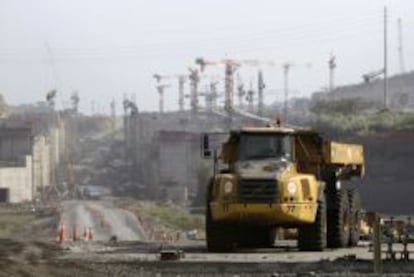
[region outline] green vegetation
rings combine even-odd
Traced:
[[[378,105],[368,100],[360,98],[349,98],[351,99],[329,100],[321,100],[315,103],[310,109],[313,115],[310,124],[319,129],[325,129],[336,132],[343,133],[350,133],[362,135],[371,133],[393,131],[414,130],[414,113],[395,112],[388,110],[379,110]]]
[[[4,212],[0,213],[0,238],[10,238],[20,234],[27,230],[28,226],[29,223],[34,221],[36,217],[34,214],[9,213],[2,213]]]
[[[191,214],[188,210],[184,208],[169,202],[165,203],[161,202],[137,201],[132,200],[125,204],[121,205],[126,209],[134,212],[144,219],[148,219],[153,222],[154,226],[164,227],[169,229],[182,231],[186,231],[194,229],[204,229],[204,216],[197,214]]]
[[[371,133],[393,131],[414,130],[414,113],[396,113],[389,111],[380,111],[382,112],[370,113],[355,113],[345,114],[322,114],[316,117],[312,125],[318,127],[345,133],[350,133],[350,132],[362,135]]]
[[[311,112],[318,115],[347,115],[351,114],[360,113],[363,111],[370,109],[375,109],[377,105],[373,102],[362,98],[348,98],[350,99],[328,100],[322,99],[315,103],[310,109]]]

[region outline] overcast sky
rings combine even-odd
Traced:
[[[64,105],[73,90],[79,91],[82,111],[91,111],[91,102],[95,100],[95,108],[100,107],[108,112],[110,99],[116,99],[119,111],[123,94],[136,94],[137,104],[141,110],[158,110],[158,98],[155,87],[154,73],[168,74],[187,73],[195,58],[200,56],[210,60],[226,58],[270,60],[295,63],[290,73],[290,87],[298,96],[307,95],[328,85],[328,59],[331,52],[337,57],[336,85],[360,82],[362,74],[382,67],[383,59],[383,7],[387,4],[389,16],[389,58],[390,74],[399,73],[400,69],[397,48],[397,18],[402,19],[404,57],[406,70],[412,70],[414,66],[414,1],[408,0],[302,0],[277,1],[273,0],[163,0],[140,1],[136,0],[0,0],[0,91],[8,103],[17,104],[43,100],[47,91],[56,87],[59,95],[58,104]],[[283,87],[282,70],[280,66],[263,68],[267,88],[277,91]],[[166,92],[166,107],[170,110],[177,109],[177,86],[175,80],[165,80],[172,85]],[[245,67],[238,73],[247,87],[251,81],[255,85],[255,75],[257,68]],[[223,68],[207,68],[206,74],[222,76]],[[269,93],[265,100],[269,103],[281,98],[280,94]]]

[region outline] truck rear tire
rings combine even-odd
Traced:
[[[326,248],[327,242],[327,218],[326,199],[324,193],[318,203],[317,213],[315,218],[315,222],[311,224],[301,226],[298,230],[298,247],[300,251],[322,251]]]
[[[328,247],[333,248],[338,248],[347,247],[349,242],[350,228],[350,213],[348,195],[348,191],[345,189],[336,189],[328,192],[328,197],[330,197],[330,202],[332,206],[328,208],[328,217],[327,232],[328,230],[327,241]]]
[[[358,242],[360,239],[361,232],[360,228],[361,210],[360,196],[357,190],[355,189],[350,189],[348,192],[349,201],[350,213],[350,225],[349,246],[354,247],[352,246],[357,246]]]

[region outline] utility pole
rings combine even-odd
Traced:
[[[388,81],[387,76],[387,62],[388,64],[387,57],[387,8],[385,5],[384,10],[384,110],[386,110],[388,106],[387,103]]]
[[[403,42],[402,25],[402,21],[400,17],[398,20],[398,49],[400,68],[400,73],[405,73],[405,67],[403,49]]]
[[[335,69],[337,65],[336,64],[336,58],[331,52],[330,57],[328,62],[329,68],[329,92],[332,92],[334,88],[334,77]]]
[[[116,135],[115,134],[116,124],[116,104],[114,99],[112,99],[112,101],[110,103],[111,119],[111,126],[112,136]]]
[[[288,110],[288,96],[289,86],[288,81],[290,66],[292,66],[288,63],[286,63],[283,65],[284,79],[284,122],[287,122]]]
[[[128,159],[129,152],[130,148],[129,146],[131,141],[130,132],[130,120],[128,114],[129,102],[130,102],[125,93],[124,92],[123,99],[123,107],[124,111],[123,120],[124,133],[125,149],[125,158]]]
[[[380,220],[381,222],[380,216],[376,213],[374,214],[373,235],[373,256],[374,260],[373,262],[374,268],[373,272],[378,274],[382,273],[382,264],[381,243],[381,227]]]
[[[264,102],[264,96],[263,92],[265,87],[265,83],[264,83],[262,70],[259,70],[258,73],[258,114],[259,116],[263,116]]]

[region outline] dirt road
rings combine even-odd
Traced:
[[[72,235],[72,229],[76,226],[79,235],[82,236],[86,228],[91,228],[93,233],[93,241],[107,241],[115,235],[118,241],[146,241],[147,239],[139,222],[133,214],[125,210],[120,209],[114,206],[111,201],[77,201],[67,201],[63,203],[60,223],[64,225],[67,228],[68,234]],[[69,236],[70,240],[73,237]]]

